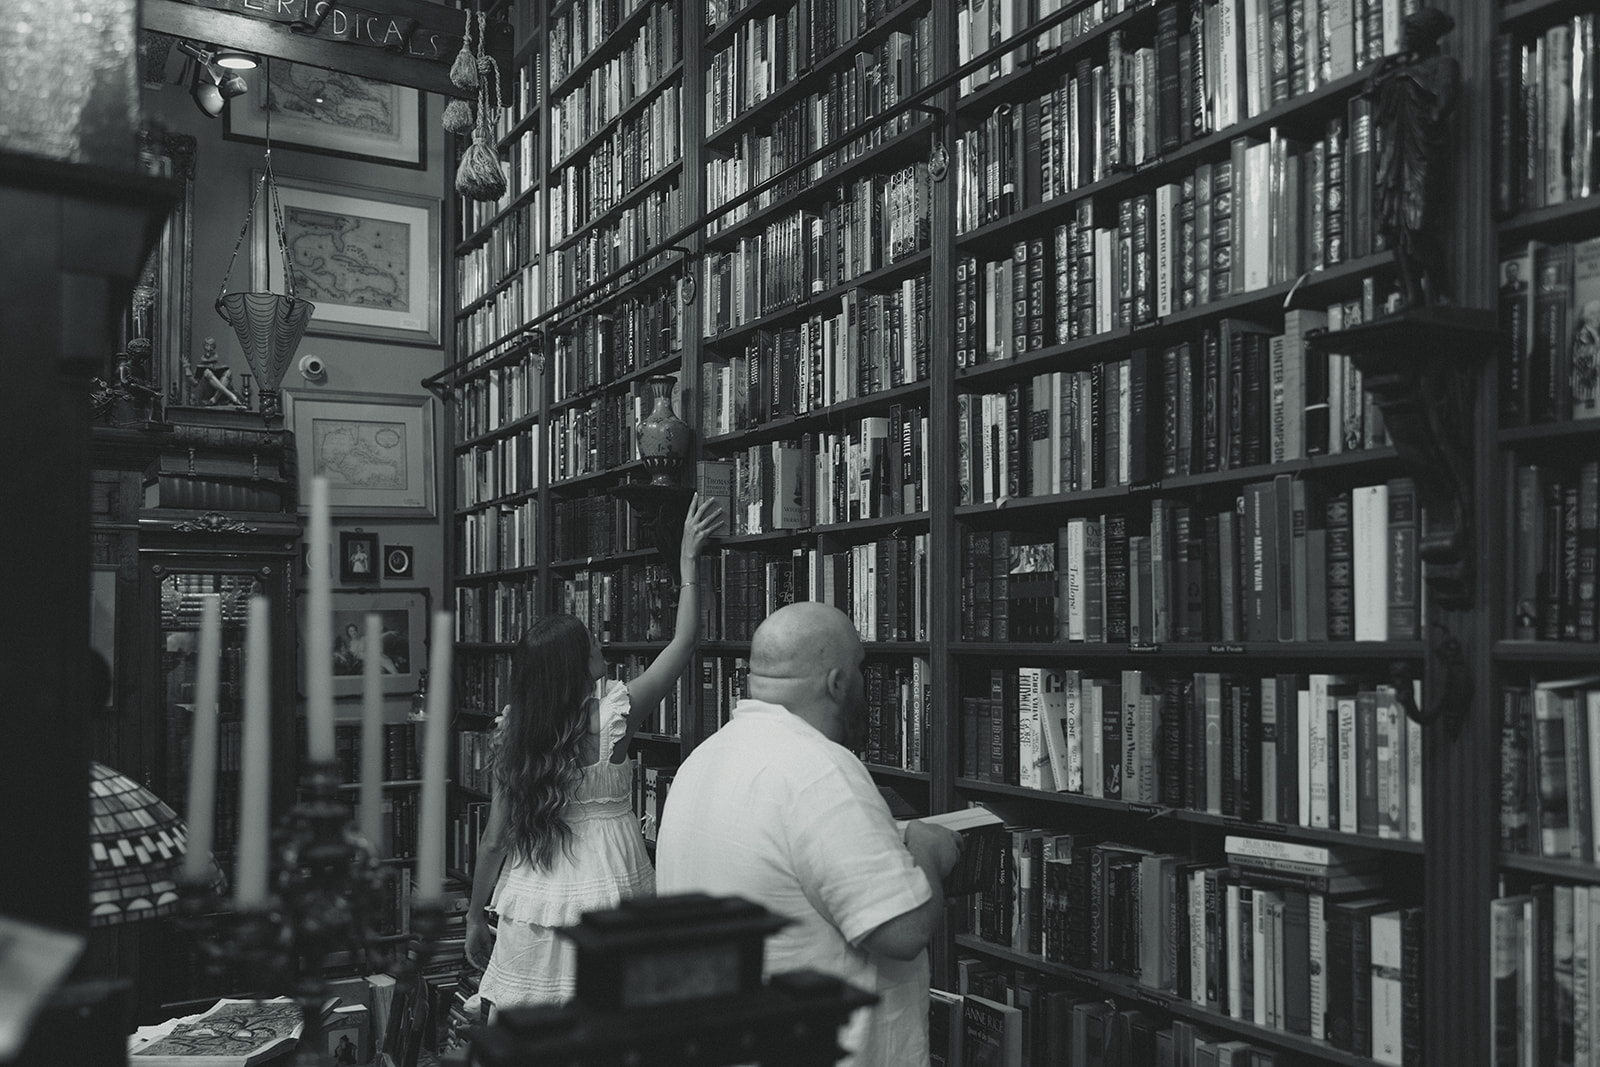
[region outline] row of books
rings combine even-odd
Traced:
[[[1600,555],[1600,460],[1580,459],[1574,467],[1560,463],[1518,463],[1511,472],[1512,502],[1508,542],[1507,573],[1512,576],[1511,637],[1521,640],[1537,639],[1595,642],[1600,635],[1596,589],[1597,559]]]
[[[638,733],[675,738],[680,736],[682,712],[689,698],[690,681],[685,674],[681,676],[656,708],[635,710],[639,717]],[[625,681],[641,674],[655,658],[655,653],[629,653],[609,661],[608,673]]]
[[[702,564],[702,605],[707,617],[703,635],[710,640],[749,641],[762,619],[786,604],[802,601],[827,603],[850,615],[865,642],[927,640],[929,595],[927,534],[882,538],[830,553],[803,547],[784,553],[726,550]]]
[[[933,1067],[958,1067],[963,1064],[991,1064],[995,1067],[1182,1067],[1279,1067],[1290,1062],[1278,1052],[1224,1036],[1182,1019],[1161,1021],[1145,1007],[1129,1007],[1019,968],[1013,975],[980,966],[974,957],[963,958],[968,993],[930,989],[929,1059]]]
[[[551,482],[558,482],[611,468],[639,457],[636,426],[652,406],[648,384],[636,380],[624,391],[603,394],[553,413],[549,420],[550,447],[548,477]]]
[[[1403,713],[1394,686],[1372,679],[1327,674],[1163,673],[1132,669],[1102,678],[1078,669],[1026,667],[978,670],[964,682],[960,699],[960,771],[964,778],[1200,812],[1225,817],[1393,839],[1422,839],[1422,744],[1420,728]]]
[[[540,604],[538,578],[533,574],[525,574],[513,579],[501,579],[479,584],[459,581],[455,589],[455,640],[462,642],[486,642],[503,643],[517,640],[533,619],[535,608]]]
[[[456,505],[458,509],[470,508],[528,491],[535,486],[540,466],[541,428],[536,424],[515,433],[470,448],[456,455]]]
[[[1162,497],[1150,501],[1148,524],[1128,512],[1073,518],[1054,531],[964,529],[960,543],[962,640],[1113,643],[1145,647],[1174,642],[1408,641],[1418,639],[1420,618],[1416,487],[1409,478],[1327,493],[1316,483],[1281,475],[1270,482],[1250,483],[1232,507],[1209,511]]]
[[[918,408],[895,405],[889,416],[871,416],[850,424],[840,433],[807,434],[798,441],[776,441],[750,446],[729,460],[701,461],[698,483],[700,491],[721,501],[729,520],[729,532],[736,535],[803,529],[864,519],[920,514],[927,504],[927,419]]]
[[[907,11],[905,3],[891,11],[855,0],[795,0],[787,8],[744,21],[724,46],[711,55],[707,75],[705,127],[714,137],[751,110],[813,70],[813,66],[868,29]],[[841,69],[830,73],[824,108],[835,116],[828,124],[841,132],[877,116],[931,81],[932,60],[929,16],[925,14],[902,22],[908,28],[891,30],[881,42],[862,46],[840,63]],[[907,120],[897,116],[882,135],[898,133]]]
[[[554,402],[560,404],[592,388],[604,385],[637,369],[669,358],[682,349],[682,305],[673,287],[660,287],[641,292],[636,289],[601,312],[577,316],[555,334],[548,364]]]
[[[1143,987],[1261,1027],[1329,1041],[1333,1047],[1388,1064],[1420,1064],[1422,910],[1373,893],[1383,882],[1371,859],[1321,847],[1262,841],[1268,856],[1255,848],[1259,839],[1229,836],[1226,865],[1114,843],[1090,843],[1080,835],[1013,829],[967,915],[977,938],[1035,958],[1102,975],[1120,975]],[[1285,851],[1307,858],[1278,858]]]
[[[1582,677],[1554,679],[1526,685],[1506,685],[1501,692],[1501,722],[1500,835],[1502,851],[1600,864],[1600,806],[1596,802],[1596,774],[1600,772],[1600,674]]]
[[[534,203],[526,203],[500,219],[493,232],[478,246],[462,253],[456,257],[456,288],[458,307],[464,307],[475,302],[512,276],[523,272],[536,263],[544,242],[541,232],[541,214]]]
[[[569,577],[558,577],[555,582],[555,593],[559,610],[576,616],[587,624],[592,635],[601,642],[618,641],[631,642],[669,639],[675,614],[676,585],[667,569],[657,564],[626,563],[612,570],[579,569]]]
[[[511,657],[504,655],[458,655],[458,692],[457,707],[482,714],[497,714],[511,699],[510,673],[511,669]]]
[[[536,261],[522,268],[509,282],[468,313],[457,317],[455,338],[458,352],[476,353],[521,332],[526,323],[538,317],[546,306],[544,288],[546,276],[541,264]]]
[[[911,656],[909,662],[889,662],[876,659],[867,660],[862,669],[868,712],[866,736],[858,754],[868,764],[921,772],[928,771],[927,752],[932,701],[930,664],[925,656]]]
[[[1382,447],[1387,441],[1380,410],[1365,388],[1362,373],[1347,356],[1307,352],[1305,330],[1320,328],[1321,312],[1291,311],[1282,335],[1254,323],[1230,318],[1204,330],[1200,343],[1134,349],[1128,357],[1103,361],[1080,370],[1045,372],[1009,383],[1002,391],[957,394],[957,477],[960,504],[972,504],[1122,485],[1145,485],[1167,477],[1240,469],[1301,458]]]
[[[565,246],[551,249],[548,254],[548,276],[553,302],[560,303],[573,299],[579,291],[586,289],[648,251],[662,248],[668,238],[678,232],[685,223],[684,205],[679,181],[675,178],[663,186],[656,186],[607,224],[584,231],[579,238]],[[648,261],[643,270],[666,257],[664,252]]]
[[[1503,216],[1592,196],[1596,191],[1596,15],[1588,11],[1554,23],[1529,39],[1500,34],[1493,42],[1494,203],[1497,213]]]
[[[772,313],[783,311],[864,274],[900,262],[929,248],[928,201],[930,186],[926,164],[917,163],[885,175],[862,176],[836,188],[834,199],[818,211],[798,210],[767,224],[760,233],[740,238],[732,249],[705,255],[704,276],[708,299],[703,334],[710,339]]]
[[[775,419],[810,414],[845,401],[927,379],[930,344],[930,279],[926,271],[905,278],[891,291],[848,290],[841,295],[838,313],[814,313],[798,324],[758,330],[746,338],[740,349],[724,355],[710,354],[703,364],[702,427],[709,437],[747,430]]]
[[[582,162],[565,165],[557,171],[548,187],[551,243],[560,243],[601,216],[668,169],[682,161],[680,94],[671,86],[628,117],[587,152]]]
[[[1120,148],[1110,162],[1133,167],[1140,160],[1126,151],[1138,128],[1137,109],[1143,106],[1159,152],[1171,151],[1190,140],[1226,128],[1295,97],[1315,91],[1388,54],[1402,51],[1402,0],[1195,0],[1159,7],[1152,47],[1125,44],[1120,29],[1106,35],[1113,40],[1099,90],[1116,99],[1105,136]],[[1136,3],[1126,0],[1090,4],[1048,35],[1026,35],[1030,25],[1068,5],[1045,0],[957,0],[957,59],[961,63],[1010,40],[1019,46],[963,79],[964,94],[1075,41]]]
[[[1498,303],[1504,343],[1500,365],[1499,415],[1502,426],[1600,418],[1600,236],[1569,243],[1531,241],[1502,255]]]
[[[608,43],[607,38],[625,21],[649,0],[582,0],[563,7],[550,21],[544,37],[544,54],[550,66],[551,85],[560,84],[570,73]],[[677,3],[671,5],[675,18],[679,10]]]
[[[380,856],[392,859],[409,859],[415,857],[420,818],[420,789],[385,790],[381,798],[380,842],[375,842]],[[352,815],[359,821],[361,804],[355,800],[352,804]],[[400,877],[399,881],[409,882],[409,877]],[[409,914],[409,907],[399,914]]]
[[[644,537],[645,529],[635,508],[623,501],[602,492],[584,497],[552,500],[551,551],[553,560],[593,560],[653,546]]]
[[[408,722],[396,723],[382,723],[382,772],[386,781],[415,780],[420,777],[420,764],[414,725]],[[348,784],[360,782],[362,775],[362,724],[358,722],[336,722],[335,727],[335,758],[340,782]]]
[[[553,166],[563,163],[624,111],[646,96],[658,90],[678,96],[682,88],[676,84],[663,88],[663,82],[671,76],[682,59],[682,48],[679,0],[662,0],[652,5],[649,15],[641,22],[632,40],[615,54],[592,69],[586,78],[550,104],[549,152]],[[670,109],[674,116],[682,115],[675,99]]]
[[[749,696],[748,686],[749,662],[747,657],[701,656],[699,705],[700,713],[699,736],[707,737],[728,722],[733,708],[739,700]]]
[[[532,566],[538,560],[538,500],[531,497],[512,504],[493,505],[457,517],[456,572],[463,576],[486,574],[505,569]]]
[[[504,426],[537,413],[539,406],[540,371],[530,355],[487,370],[456,388],[453,399],[457,439],[466,440],[495,431]]]
[[[489,817],[490,803],[486,800],[469,800],[455,806],[447,833],[446,862],[449,869],[461,872],[470,877],[475,873],[477,853]],[[476,785],[467,785],[471,789],[486,796],[492,793],[492,769],[486,766],[479,773]],[[460,743],[465,744],[467,738],[479,735],[462,733]]]
[[[1490,902],[1491,971],[1489,1036],[1492,1063],[1506,1067],[1590,1067],[1600,1061],[1600,983],[1589,964],[1594,946],[1600,943],[1600,900],[1593,886],[1539,883],[1525,892],[1507,894]]]

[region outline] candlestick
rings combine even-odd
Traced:
[[[188,882],[202,882],[209,879],[213,836],[217,750],[217,700],[220,650],[220,595],[206,594],[200,597],[201,617],[198,637],[188,793],[187,838],[183,875]]]
[[[235,876],[235,906],[240,910],[262,908],[267,902],[270,835],[270,771],[271,767],[269,605],[265,596],[254,596],[249,600],[246,642],[245,682],[242,740],[239,831]]]
[[[452,645],[452,617],[448,611],[435,612],[432,629],[429,674],[432,683],[428,695],[423,758],[423,776],[416,875],[417,899],[424,904],[442,899],[444,879],[445,795],[450,705],[449,697]]]
[[[315,763],[335,760],[335,735],[333,722],[332,671],[333,643],[329,556],[330,523],[327,478],[319,475],[312,479],[310,498],[308,565],[310,571],[306,614],[307,650],[307,738],[309,759]]]
[[[378,614],[368,612],[365,617],[363,672],[362,753],[361,766],[360,815],[361,832],[374,856],[381,856],[381,798],[383,771],[383,753],[381,743],[382,717],[382,698],[379,660],[381,653],[381,619]]]

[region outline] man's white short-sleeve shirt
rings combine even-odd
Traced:
[[[779,705],[743,699],[728,724],[697,747],[672,779],[657,844],[657,888],[660,893],[700,892],[743,896],[793,921],[767,940],[767,973],[813,968],[880,996],[878,1005],[857,1012],[840,1041],[855,1058],[839,1061],[856,1067],[924,1066],[927,1062],[928,961],[925,951],[912,961],[898,961],[857,948],[859,940],[886,922],[921,906],[933,894],[927,878],[908,853],[885,802],[858,757]]]

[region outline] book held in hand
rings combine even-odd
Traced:
[[[1005,862],[1010,846],[1009,836],[999,815],[981,804],[926,817],[918,821],[942,826],[959,834],[962,839],[961,857],[945,879],[943,887],[946,896],[961,896],[973,893],[993,883],[997,868]],[[902,821],[897,823],[903,832],[908,822]]]

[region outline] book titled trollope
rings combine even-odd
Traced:
[[[952,897],[967,895],[988,887],[993,883],[995,872],[1005,860],[1010,847],[1009,835],[1005,832],[1002,817],[981,804],[921,818],[917,821],[943,826],[959,834],[963,840],[960,860],[943,881],[945,896]],[[896,823],[904,831],[906,820]]]
[[[300,1006],[287,996],[263,1000],[223,999],[205,1012],[146,1029],[130,1038],[128,1062],[131,1067],[251,1067],[296,1044],[303,1022]]]

